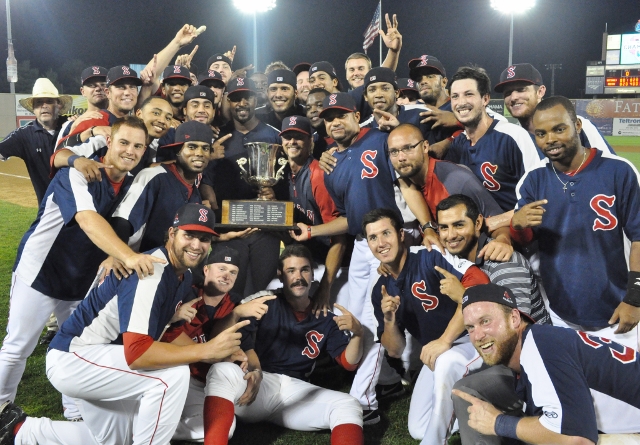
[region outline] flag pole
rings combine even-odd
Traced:
[[[379,65],[381,66],[383,62],[382,55],[382,40],[383,40],[381,36],[377,36],[379,37]],[[383,17],[381,4],[381,0],[379,0],[380,17],[379,22],[379,30],[383,29],[382,28],[382,17]]]

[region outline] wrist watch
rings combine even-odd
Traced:
[[[428,229],[431,229],[437,232],[438,228],[436,224],[432,221],[429,221],[420,227],[423,232]]]

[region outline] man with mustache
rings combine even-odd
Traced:
[[[340,305],[334,305],[343,315],[336,315],[330,312],[317,318],[311,310],[312,303],[309,296],[310,284],[313,279],[313,261],[310,251],[302,245],[294,244],[286,247],[280,256],[277,272],[284,287],[275,292],[276,298],[265,302],[269,310],[259,320],[251,317],[251,323],[243,331],[242,349],[247,353],[249,370],[247,374],[235,363],[217,363],[212,366],[207,377],[207,395],[205,399],[205,445],[222,445],[228,443],[229,432],[234,422],[234,415],[247,422],[270,421],[295,430],[312,431],[331,429],[331,442],[336,445],[363,444],[362,410],[357,400],[346,393],[320,388],[307,382],[320,353],[325,351],[345,369],[354,370],[362,357],[362,326],[354,316]]]

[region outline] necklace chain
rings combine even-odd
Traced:
[[[563,186],[563,192],[565,192],[566,193],[568,181],[564,182],[560,179],[558,174],[553,163],[554,162],[551,162],[552,168],[558,180]],[[581,163],[578,168],[578,169],[575,170],[574,175],[578,173],[582,167],[586,159],[586,155],[587,153],[585,148],[583,154],[583,159]]]

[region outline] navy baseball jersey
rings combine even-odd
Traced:
[[[126,195],[113,214],[113,218],[119,218],[128,221],[129,227],[129,234],[128,244],[138,251],[145,251],[163,245],[166,232],[173,223],[176,212],[179,208],[188,203],[202,203],[197,186],[189,184],[181,177],[176,168],[175,164],[163,164],[158,166],[145,169],[138,174]],[[120,220],[113,223],[120,225],[125,223]]]
[[[396,117],[401,124],[405,123],[409,123],[414,125],[420,129],[425,139],[427,139],[431,130],[429,124],[420,124],[421,119],[420,113],[428,110],[428,108],[422,104],[413,104],[409,105],[403,105],[398,107],[398,113]],[[380,127],[372,114],[366,121],[360,123],[361,128],[373,128],[377,129]]]
[[[321,136],[318,132],[313,132],[313,144],[314,142],[313,151],[313,157],[319,160],[323,152],[327,150],[334,145],[335,145],[335,141],[329,137],[325,137]]]
[[[230,122],[228,126],[220,133],[221,137],[229,133],[233,134],[231,138],[224,142],[225,151],[224,158],[211,161],[203,173],[202,183],[211,186],[215,191],[218,208],[222,208],[222,201],[230,199],[255,199],[258,191],[241,178],[241,170],[237,163],[238,158],[247,157],[247,150],[243,144],[251,142],[261,142],[281,144],[281,139],[278,135],[280,131],[260,121],[254,129],[245,134],[234,129],[233,122]],[[282,200],[286,195],[286,186],[281,180],[274,188],[277,197]]]
[[[396,280],[390,274],[386,277],[381,276],[373,288],[371,299],[377,323],[377,336],[379,341],[384,330],[384,316],[381,308],[382,296],[381,287],[385,285],[387,293],[391,296],[399,296],[401,302],[396,314],[396,324],[401,333],[406,329],[423,346],[441,336],[455,313],[458,305],[450,298],[440,292],[440,281],[443,277],[435,268],[435,265],[447,270],[461,280],[465,287],[489,283],[488,277],[470,261],[456,257],[445,251],[444,255],[433,245],[431,252],[423,248],[416,252],[408,252],[404,266]]]
[[[269,308],[267,313],[259,320],[252,318],[249,325],[241,329],[242,335],[242,342],[241,349],[246,351],[254,349],[260,360],[261,367],[263,371],[282,374],[303,380],[307,380],[315,365],[315,360],[322,351],[326,351],[332,358],[337,359],[345,349],[350,339],[348,332],[339,330],[333,318],[335,314],[328,312],[326,317],[321,315],[318,319],[309,309],[298,320],[297,315],[281,293],[281,289],[275,292],[278,298],[266,302]]]
[[[449,127],[439,126],[435,128],[432,128],[433,122],[428,123],[424,124],[429,132],[427,133],[426,139],[431,145],[449,138],[453,138],[462,132],[463,128],[462,126],[456,127]],[[448,100],[437,109],[448,112],[452,112],[451,104],[450,99],[446,99]],[[432,105],[427,105],[426,105],[428,109]]]
[[[394,182],[396,175],[388,157],[387,135],[375,129],[364,128],[360,130],[360,134],[352,145],[342,152],[336,151],[333,156],[337,159],[337,164],[333,172],[325,177],[325,184],[340,214],[348,218],[349,234],[356,235],[361,232],[362,219],[367,212],[377,208],[388,208],[400,213],[395,202]]]
[[[629,161],[593,148],[583,169],[576,176],[569,176],[559,171],[555,173],[550,162],[528,173],[524,178],[518,191],[519,199],[517,207],[542,199],[548,199],[541,225],[532,229],[538,241],[540,256],[540,271],[551,309],[563,319],[585,327],[606,327],[611,316],[625,295],[628,276],[628,267],[625,258],[625,237],[632,241],[640,241],[640,186],[638,180],[638,173]],[[563,183],[567,183],[567,191],[563,192]]]
[[[107,220],[126,192],[134,179],[129,174],[125,177],[117,195],[107,175],[102,168],[102,181],[88,183],[83,175],[73,168],[63,168],[58,172],[48,188],[40,207],[36,219],[22,238],[13,270],[23,282],[45,295],[62,300],[70,301],[83,299],[88,290],[102,261],[108,257],[89,238],[75,221],[75,214],[84,211],[95,211]]]
[[[582,121],[582,130],[579,135],[583,147],[592,147],[612,154],[616,154],[614,150],[602,135],[594,124],[583,116],[576,116]]]
[[[350,90],[346,92],[353,98],[356,104],[357,111],[360,113],[360,122],[364,122],[371,116],[373,111],[364,96],[364,86],[360,86]]]
[[[556,433],[572,436],[582,436],[598,444],[598,433],[640,433],[640,364],[635,350],[606,339],[570,329],[536,324],[527,327],[523,333],[522,348],[520,356],[521,375],[517,382],[517,392],[526,403],[526,415],[537,416],[544,427]]]
[[[287,110],[282,117],[278,117],[275,112],[271,107],[266,105],[261,107],[256,108],[255,112],[255,116],[262,122],[274,128],[278,128],[282,126],[282,120],[286,117],[297,115],[300,116],[305,116],[306,112],[305,107],[300,104],[295,104]]]
[[[452,145],[445,158],[450,161],[468,166],[483,184],[486,189],[490,191],[496,201],[504,211],[512,211],[517,201],[515,190],[519,181],[526,172],[540,165],[542,157],[533,142],[528,132],[519,126],[494,119],[486,133],[473,146],[464,132],[455,138]]]
[[[85,346],[105,344],[123,344],[122,335],[127,332],[148,336],[157,342],[161,337],[166,326],[183,300],[188,302],[191,295],[191,272],[186,270],[181,281],[170,262],[167,251],[163,246],[147,253],[166,260],[166,264],[154,263],[154,273],[140,281],[136,273],[120,280],[112,273],[82,301],[73,313],[63,324],[51,343],[50,348],[72,353]]]

